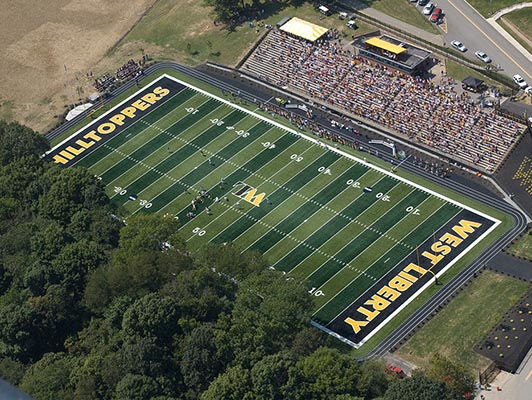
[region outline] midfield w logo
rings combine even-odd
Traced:
[[[252,187],[244,182],[238,182],[232,186],[240,188],[235,192],[233,192],[234,195],[241,198],[246,201],[258,207],[267,194],[265,193],[261,193],[257,194],[257,189]]]

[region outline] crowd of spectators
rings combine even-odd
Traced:
[[[136,78],[142,74],[142,65],[146,60],[148,56],[144,56],[140,62],[136,62],[135,60],[131,59],[126,62],[126,63],[116,70],[114,74],[107,73],[99,77],[94,80],[94,85],[96,89],[100,92],[104,92],[120,82],[125,81]]]
[[[494,109],[484,110],[468,93],[457,90],[458,85],[452,78],[443,77],[436,81],[408,75],[348,53],[334,36],[334,31],[324,38],[314,43],[293,36],[278,30],[272,30],[244,64],[243,69],[279,86],[302,91],[313,98],[384,126],[415,142],[489,172],[495,170],[524,129],[520,124],[497,114]]]

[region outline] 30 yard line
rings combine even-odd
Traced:
[[[126,142],[117,147],[108,146],[113,151],[106,156],[106,157],[110,155],[114,152],[120,154],[126,154],[126,157],[129,156],[139,148],[135,148],[130,154],[120,148],[127,145],[130,142]],[[147,125],[147,128],[134,137],[136,138],[144,134],[148,129],[152,128],[157,129],[162,133],[155,123],[149,123],[143,120],[139,120],[144,124]],[[190,114],[187,113],[177,120],[164,130],[165,131],[171,128],[180,122]],[[112,165],[104,171],[99,174],[101,176],[103,175],[118,164],[124,159],[122,159]],[[179,134],[185,133],[191,128],[204,119],[201,118],[196,121],[188,128],[180,132]],[[107,183],[110,184],[121,178],[124,174],[128,173],[132,169],[130,168],[116,178],[115,178]],[[153,154],[159,150],[167,144],[163,144],[149,154],[146,158],[150,157]],[[219,106],[206,115],[209,115],[218,110],[222,105],[220,104]],[[200,105],[200,106],[205,104],[208,100],[207,100]],[[149,145],[149,141],[143,145]]]
[[[349,285],[355,281],[358,277],[354,278],[349,284],[345,285],[343,289],[339,290],[324,304],[317,310],[312,314],[315,315],[321,310],[330,302],[335,298],[341,294]],[[333,321],[337,318],[354,303],[362,296],[368,292],[373,286],[373,284],[362,293],[354,299],[332,319],[329,323]],[[444,223],[440,224],[440,227],[444,226],[455,217],[455,215],[462,210],[459,210],[454,214]],[[441,207],[433,212],[432,214],[434,214],[446,204],[444,202]],[[409,253],[398,263],[396,265],[400,263],[410,255]],[[420,242],[423,243],[429,237],[426,237]],[[419,223],[416,228],[421,225]],[[368,266],[367,270],[371,268]]]

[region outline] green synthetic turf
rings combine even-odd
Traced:
[[[214,98],[186,88],[78,162],[100,177],[112,201],[130,214],[159,212],[181,220],[180,232],[191,251],[200,251],[207,242],[222,243],[233,242],[243,250],[260,251],[272,267],[296,279],[304,280],[309,288],[317,289],[315,320],[325,325],[459,212],[461,208],[429,193],[356,161],[332,152],[322,144],[307,140]],[[244,184],[257,189],[255,195],[266,194],[258,207],[233,194]],[[409,208],[419,208],[420,216],[407,212]],[[209,194],[206,198],[197,197],[203,189]],[[197,215],[189,219],[189,211]]]

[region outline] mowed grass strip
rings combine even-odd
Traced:
[[[247,153],[247,149],[271,129],[271,125],[264,122],[258,122],[254,120],[250,121],[258,124],[249,128],[250,137],[243,138],[235,134],[231,134],[221,135],[218,140],[230,141],[230,143],[223,147],[220,145],[220,150],[209,159],[205,160],[208,157],[198,156],[201,163],[195,167],[186,175],[179,179],[180,182],[192,190],[194,196],[199,195],[198,191],[205,186],[199,184],[203,179],[211,174],[216,174],[216,165],[226,163],[231,164],[235,167],[235,162],[233,159],[242,154]],[[177,197],[167,203],[161,210],[165,210],[172,208],[173,203],[177,203]]]
[[[290,154],[303,150],[306,145],[303,140],[298,140],[273,157],[268,163],[260,168],[246,179],[246,184],[253,180],[253,187],[257,189],[258,193],[265,193],[269,195],[278,187],[272,184],[270,180],[275,177],[278,182],[280,177],[284,177],[281,181],[283,184],[293,176],[293,172],[290,166],[294,164],[294,160],[286,164],[285,160],[290,158]],[[226,218],[223,210],[215,204],[212,194],[217,190],[226,187],[219,177],[225,178],[229,173],[217,174],[217,178],[211,179],[208,176],[201,182],[208,191],[209,198],[205,203],[210,206],[214,212],[210,215],[203,213],[199,214],[193,221],[184,221],[183,229],[187,223],[193,223],[209,229],[213,234],[208,238],[209,240],[224,230],[226,226],[232,224]],[[260,142],[250,147],[251,155],[247,151],[241,155],[248,160],[261,152],[267,152],[272,149],[267,148]],[[267,140],[271,143],[278,140],[283,135],[287,135],[281,129],[273,129],[268,132]],[[266,178],[263,174],[267,175],[273,170],[279,171],[271,176],[269,180],[261,180]],[[178,213],[180,214],[190,208],[190,203]],[[264,209],[266,202],[264,199],[260,206]],[[241,218],[243,223],[249,222],[247,218]],[[280,173],[290,171],[289,175],[282,174]],[[202,203],[199,210],[203,210],[204,206]],[[256,207],[250,205],[249,209],[252,210]],[[188,237],[187,241],[189,241],[194,237]],[[278,169],[278,165],[284,165]],[[229,240],[235,240],[231,236]],[[269,189],[265,191],[265,186]],[[269,207],[270,211],[274,207]],[[259,179],[260,183],[256,184]]]
[[[278,261],[284,258],[293,251],[294,262],[297,260],[304,260],[323,244],[323,234],[328,238],[332,238],[340,228],[337,223],[341,224],[348,223],[350,219],[345,212],[347,208],[358,200],[361,194],[356,197],[347,191],[344,195],[338,197],[329,203],[328,207],[339,211],[340,214],[320,211],[315,215],[308,219],[307,223],[301,225],[293,233],[294,236],[300,239],[308,245],[298,245],[295,249],[293,240],[286,238],[279,242],[267,252],[268,256]],[[358,180],[364,185],[374,185],[383,177],[377,170],[368,169]],[[279,268],[288,273],[289,266],[285,267],[288,269]],[[279,265],[284,266],[286,262],[280,262]],[[319,238],[317,243],[314,242],[314,238]],[[329,226],[331,229],[330,233],[327,233]],[[313,265],[321,265],[324,261]],[[359,212],[364,211],[360,208]],[[320,231],[319,235],[316,231]]]
[[[175,152],[170,149],[171,154],[165,159],[142,174],[131,184],[127,188],[130,192],[139,193],[148,188],[160,179],[167,181],[181,180],[185,173],[191,173],[193,168],[205,167],[203,164],[210,159],[212,161],[220,157],[220,152],[227,156],[231,156],[231,150],[236,153],[239,149],[238,143],[240,138],[236,135],[220,134],[223,128],[212,124],[208,119],[204,119],[202,124],[194,125],[194,129],[189,132],[190,142],[181,137],[175,139],[182,144]],[[243,118],[238,124],[244,124],[246,129],[251,128],[253,124],[258,122],[255,120]],[[263,122],[261,126],[261,133],[267,129],[268,124]],[[199,144],[208,141],[202,149],[190,144]],[[209,148],[220,149],[219,153],[212,154]],[[158,153],[169,154],[163,148]],[[244,142],[240,141],[241,146],[245,146]],[[209,136],[206,138],[202,138],[204,134]]]
[[[318,171],[323,167],[316,164],[313,166],[314,171],[310,170],[308,179],[303,182],[295,183],[299,189],[294,190],[294,179],[290,180],[289,185],[285,184],[284,188],[287,192],[288,197],[283,196],[284,201],[277,201],[273,203],[274,211],[263,217],[260,224],[255,225],[246,232],[246,237],[240,237],[238,243],[244,250],[251,249],[255,242],[271,231],[275,231],[277,225],[288,218],[294,211],[308,203],[317,192],[330,182],[331,179]],[[333,162],[327,165],[331,167],[338,168],[343,165],[342,170],[348,165],[348,161],[338,156]],[[297,162],[291,165],[297,174],[303,167],[303,162]],[[327,162],[327,159],[321,158],[321,162]],[[290,236],[290,241],[295,239]],[[311,156],[306,158],[311,160]],[[323,152],[325,150],[319,149]]]
[[[377,201],[377,197],[370,193],[364,193],[362,188],[355,189],[350,187],[348,192],[359,193],[363,193],[352,206],[348,212],[352,212],[356,218],[351,219],[347,225],[337,231],[335,236],[327,238],[321,244],[318,250],[303,260],[298,260],[297,264],[289,261],[286,267],[288,272],[305,279],[314,273],[321,266],[330,266],[332,262],[338,264],[337,268],[343,267],[347,263],[335,255],[351,241],[362,235],[367,228],[371,226],[380,215],[389,209],[389,205],[382,202]],[[399,183],[395,180],[384,176],[373,187],[374,192],[381,193],[388,193],[395,188]],[[291,259],[285,258],[284,263]],[[323,255],[329,256],[324,260]]]
[[[206,173],[206,170],[212,170],[213,166],[206,160],[202,159],[203,162],[199,165],[193,165],[190,170],[181,168],[173,174],[158,175],[165,177],[161,180],[156,181],[161,183],[155,185],[150,181],[139,191],[145,199],[150,199],[151,208],[142,211],[152,213],[158,211],[193,184],[195,180],[190,178],[187,183],[182,182],[183,175],[197,168]],[[226,127],[214,124],[200,135],[196,137],[177,151],[172,159],[178,164],[182,161],[197,153],[199,158],[201,149],[226,131]],[[235,124],[247,117],[242,111],[235,110],[225,117],[226,124]]]
[[[170,99],[152,111],[143,116],[143,118],[135,121],[123,131],[116,135],[106,142],[107,148],[100,147],[80,159],[75,165],[83,166],[91,169],[96,166],[98,162],[104,158],[112,152],[114,148],[118,148],[123,144],[145,130],[146,126],[140,122],[145,121],[149,123],[154,123],[169,114],[173,109],[187,100],[194,96],[195,92],[189,89],[184,89],[176,94]],[[93,172],[98,173],[96,169]]]
[[[262,152],[250,160],[243,166],[235,171],[226,178],[227,187],[231,187],[237,182],[245,179],[255,170],[269,161],[273,154],[270,152]],[[182,184],[177,183],[173,185],[159,196],[157,197],[158,201],[158,208],[162,208],[165,204],[167,202],[185,190]],[[294,135],[286,134],[279,141],[283,147],[289,145],[298,139]],[[223,197],[228,191],[228,189],[218,189],[211,191],[211,196]],[[194,165],[189,168],[193,169]]]
[[[369,269],[345,286],[343,289],[333,292],[334,297],[326,293],[324,301],[316,297],[317,306],[324,302],[328,302],[320,308],[314,316],[315,319],[325,324],[330,323],[339,313],[353,302],[367,290],[376,283],[373,277],[381,277],[385,274],[407,256],[412,253],[412,250],[402,245],[397,244],[382,255],[377,263],[373,264]],[[410,246],[415,247],[428,239],[434,234],[434,230],[444,225],[461,210],[450,203],[446,203],[432,214],[414,230],[409,233],[401,242]]]
[[[384,214],[373,223],[369,229],[365,229],[362,235],[351,241],[335,254],[335,257],[344,263],[344,265],[340,264],[333,259],[310,275],[308,279],[313,286],[320,287],[334,275],[344,268],[345,265],[350,263],[362,253],[367,252],[374,253],[370,250],[378,241],[385,242],[380,245],[386,249],[395,242],[384,234],[405,216],[400,210],[405,209],[408,205],[417,206],[430,195],[419,190],[413,190],[394,206],[385,211]],[[406,185],[400,185],[399,188],[406,186],[407,190],[413,189]],[[393,195],[393,190],[389,193]],[[343,233],[339,232],[340,236]]]
[[[284,236],[289,234],[302,223],[339,194],[346,189],[345,180],[347,180],[352,172],[348,170],[340,174],[338,178],[329,183],[315,194],[309,201],[305,201],[300,207],[289,215],[289,217],[282,220],[272,230],[262,237],[250,247],[250,250],[257,251],[264,253],[276,243],[283,239]]]
[[[140,147],[135,150],[125,158],[101,175],[103,182],[111,182],[138,163],[146,158],[154,152],[166,145],[179,134],[192,125],[203,118],[219,106],[218,102],[210,99],[209,102],[200,108],[200,112],[194,115],[190,113],[184,117],[181,121],[170,127],[166,130],[161,130],[154,126],[149,127],[154,131],[155,135]],[[211,128],[199,137],[207,136],[207,140],[212,140]],[[235,120],[243,117],[241,113],[233,112]]]
[[[92,167],[101,177],[105,177],[106,174],[126,159],[133,153],[147,146],[151,146],[149,142],[161,135],[162,131],[171,128],[182,120],[189,119],[189,114],[185,109],[184,104],[176,107],[167,114],[154,123],[149,123],[144,120],[138,122],[145,127],[145,130],[136,135],[132,136],[128,133],[120,133],[127,140],[117,147],[111,146],[112,152],[101,159]],[[205,105],[208,100],[205,97],[197,95],[189,99],[185,104],[196,107]],[[107,149],[109,146],[107,143],[102,146]],[[107,180],[107,185],[113,180]],[[222,105],[217,103],[219,108]]]
[[[277,141],[278,146],[274,149],[266,149],[253,158],[241,168],[236,170],[225,178],[225,184],[211,189],[211,198],[218,197],[221,204],[212,206],[217,214],[219,209],[230,204],[234,204],[236,198],[230,194],[234,191],[233,185],[238,182],[246,181],[248,177],[252,176],[252,171],[258,169],[267,164],[271,160],[275,153],[280,154],[283,148],[289,147],[291,143],[301,139],[291,134],[285,134],[282,138]],[[194,240],[189,243],[191,249],[196,249],[202,246],[206,240],[210,240],[225,228],[239,218],[243,214],[235,211],[231,214],[227,215],[223,214],[223,218],[217,218],[213,221],[209,222],[209,228],[204,236],[196,241]],[[224,196],[228,196],[229,202],[224,201]],[[249,208],[254,207],[249,204]],[[197,221],[194,218],[194,223]]]
[[[349,263],[356,266],[357,271],[353,268],[344,268],[322,285],[320,288],[324,293],[336,293],[343,289],[346,285],[355,279],[360,275],[361,270],[364,275],[368,275],[375,281],[379,280],[382,275],[375,275],[372,267],[381,260],[387,249],[403,247],[411,252],[413,247],[406,245],[402,240],[405,236],[414,231],[418,225],[422,224],[423,219],[418,218],[407,211],[404,215],[386,234],[382,235],[359,254]],[[443,201],[432,196],[428,196],[418,206],[425,209],[436,210],[443,206]],[[395,264],[388,264],[388,268],[392,268]],[[431,213],[424,213],[428,216]],[[391,239],[401,239],[399,241]]]
[[[319,167],[325,163],[329,164],[337,160],[338,156],[330,152],[326,152],[317,158],[302,170],[286,182],[281,182],[282,186],[267,195],[272,204],[275,208],[262,203],[260,207],[255,207],[249,211],[246,216],[243,216],[223,230],[215,237],[213,241],[218,243],[233,240],[252,227],[256,222],[256,220],[262,220],[266,215],[275,210],[281,204],[293,196],[293,193],[296,192],[315,177]],[[252,232],[248,236],[251,238],[256,237]],[[300,165],[293,162],[292,166],[296,167]]]
[[[174,130],[167,132],[174,137],[166,143],[165,149],[154,149],[152,153],[109,183],[121,187],[126,187],[131,193],[136,193],[148,185],[144,183],[139,185],[139,182],[146,181],[154,181],[159,178],[160,173],[165,174],[172,170],[175,166],[176,155],[193,139],[202,134],[213,125],[208,118],[211,114],[207,114],[205,118],[199,120],[189,126],[180,126],[176,128],[174,124],[166,130],[172,129]],[[216,108],[210,113],[219,113],[220,108]],[[158,125],[153,128],[160,130],[161,129]],[[114,193],[111,199],[118,194]],[[179,119],[176,124],[180,121]]]
[[[302,261],[307,259],[315,250],[320,248],[325,243],[330,240],[336,240],[340,238],[335,236],[346,226],[367,210],[371,205],[377,201],[374,197],[366,194],[362,194],[362,190],[358,191],[354,191],[352,187],[348,186],[345,180],[342,182],[346,190],[344,197],[348,199],[352,196],[358,194],[357,198],[340,211],[341,215],[335,215],[325,226],[319,227],[314,227],[314,232],[312,236],[305,241],[305,243],[298,246],[288,253],[279,253],[278,249],[276,253],[285,255],[277,264],[277,268],[286,272],[291,272],[298,276],[305,277],[311,274],[317,268],[322,264],[317,264],[312,261],[308,263],[308,270],[304,267],[294,272],[295,266],[300,266]],[[374,183],[364,180],[369,184],[374,184],[374,190],[387,192],[396,184],[393,180],[380,179]],[[376,172],[375,180],[383,176]],[[332,255],[335,251],[327,254]],[[361,233],[363,228],[361,227]]]

